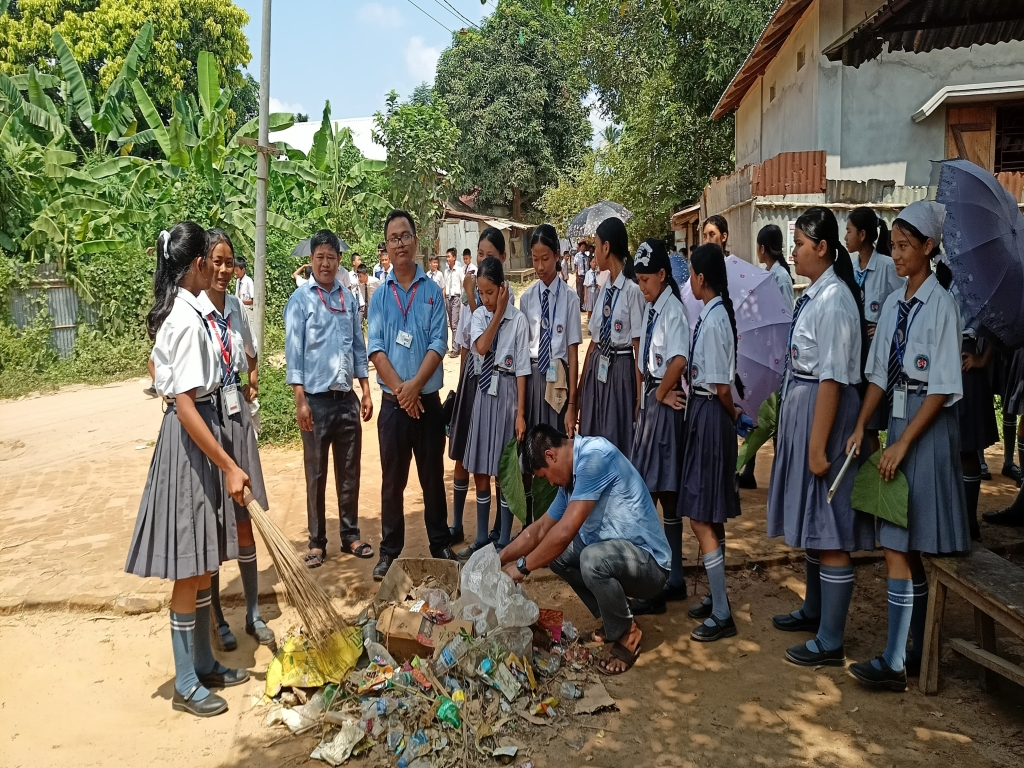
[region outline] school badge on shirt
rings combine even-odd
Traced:
[[[511,369],[513,364],[513,358],[511,355],[507,355],[505,359],[505,366],[507,369]]]
[[[663,359],[662,355],[656,353],[655,356],[655,360],[656,366],[661,366],[663,361]]]
[[[930,363],[928,356],[924,355],[918,355],[915,359],[915,366],[916,370],[923,372],[928,370]]]
[[[797,346],[792,346],[791,349],[791,359],[794,360],[798,359],[799,355]]]
[[[880,309],[880,305],[878,301],[874,301],[870,303],[870,310],[873,312],[878,312]]]
[[[621,332],[623,328],[623,324],[622,321],[615,321],[614,326],[615,331],[617,332]]]
[[[563,333],[563,325],[559,324],[556,327],[556,331],[559,335]]]

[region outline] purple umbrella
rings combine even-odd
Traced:
[[[745,388],[745,398],[739,399],[734,389],[734,397],[748,415],[755,419],[760,406],[769,395],[780,387],[785,365],[785,353],[792,313],[773,276],[766,270],[731,255],[726,258],[730,298],[733,302],[738,335],[737,370]],[[691,334],[705,303],[695,299],[688,281],[681,289],[684,307],[687,311]]]
[[[943,237],[952,272],[963,301],[969,311],[992,333],[1010,348],[1024,344],[1024,218],[1014,197],[998,183],[993,174],[967,160],[943,161],[936,200],[946,206]]]

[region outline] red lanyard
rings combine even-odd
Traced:
[[[396,302],[403,317],[403,326],[406,325],[408,314],[412,306],[419,285],[418,281],[413,287],[409,297],[409,301],[407,306],[403,307],[394,282],[390,284]]]
[[[332,313],[345,313],[345,302],[343,293],[339,290],[339,297],[341,304],[341,308],[340,310],[331,306],[327,300],[325,299],[323,290],[318,286],[315,287],[321,300],[325,307]]]
[[[226,348],[221,334],[212,314],[207,315],[207,319],[213,332],[212,335],[216,339],[221,351],[221,355],[225,366],[229,369],[231,368],[232,350],[233,343],[231,333],[230,321],[229,317],[225,317],[228,334],[228,344]]]

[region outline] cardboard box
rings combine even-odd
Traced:
[[[401,603],[409,596],[413,589],[432,577],[438,585],[450,594],[453,602],[459,597],[459,565],[454,561],[429,558],[400,558],[392,563],[373,600],[374,613],[379,618],[384,607],[390,603]]]
[[[396,606],[387,606],[380,613],[377,622],[377,629],[383,637],[383,644],[399,663],[409,661],[415,656],[425,659],[431,659],[451,637],[464,630],[472,635],[473,629],[473,622],[461,621],[453,621],[444,625],[437,625],[430,621],[425,614],[414,613]]]

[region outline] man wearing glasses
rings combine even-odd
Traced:
[[[431,554],[436,558],[456,560],[450,546],[444,476],[445,425],[439,390],[442,384],[442,360],[447,348],[447,324],[443,293],[416,262],[418,240],[412,215],[403,210],[392,210],[385,219],[385,241],[392,268],[369,303],[368,352],[383,392],[378,424],[382,473],[382,538],[379,561],[373,572],[374,580],[382,580],[394,560],[400,556],[405,544],[404,497],[411,461],[415,455],[418,477],[423,492],[424,516]]]
[[[329,452],[333,450],[335,479],[340,519],[341,552],[369,559],[373,554],[371,546],[361,540],[358,524],[358,506],[362,428],[359,420],[368,421],[374,413],[369,388],[367,358],[356,297],[339,281],[339,240],[331,230],[320,230],[311,240],[311,278],[296,289],[285,307],[285,347],[287,367],[286,383],[292,386],[296,405],[296,414],[302,437],[306,483],[309,548],[305,561],[309,568],[320,567],[326,556],[327,541],[325,502]],[[360,400],[353,391],[354,380],[359,382],[362,394]]]

